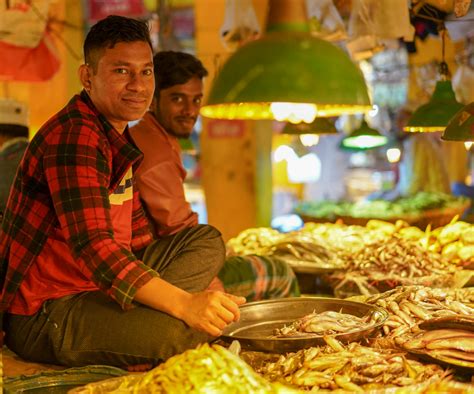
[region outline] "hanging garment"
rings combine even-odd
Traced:
[[[14,7],[8,8],[4,7],[0,11],[0,53],[2,53],[2,60],[0,64],[0,80],[30,82],[39,82],[51,79],[59,69],[60,63],[54,44],[46,29],[49,1],[40,0],[31,6],[26,3],[16,3]]]

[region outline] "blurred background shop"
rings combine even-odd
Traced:
[[[3,59],[0,66],[0,100],[17,102],[28,109],[28,124],[31,135],[80,88],[76,74],[77,67],[82,61],[81,45],[84,34],[95,21],[112,13],[149,20],[155,50],[183,50],[199,57],[211,73],[205,82],[206,97],[227,60],[247,44],[280,30],[297,25],[310,35],[339,48],[362,75],[371,106],[365,110],[314,118],[327,124],[313,128],[312,121],[262,119],[258,117],[232,118],[201,116],[190,141],[183,141],[183,161],[188,173],[186,188],[187,195],[202,222],[208,222],[220,228],[227,240],[247,228],[270,226],[286,231],[300,227],[305,218],[333,220],[341,209],[359,211],[362,206],[369,217],[388,207],[376,202],[380,197],[390,202],[409,195],[400,192],[400,183],[413,183],[409,193],[427,192],[415,201],[432,208],[450,203],[437,192],[470,195],[472,156],[470,145],[441,140],[442,129],[415,137],[402,129],[421,105],[429,103],[438,81],[444,81],[443,89],[453,89],[453,111],[474,100],[474,30],[472,5],[451,1],[358,1],[224,0],[117,0],[107,2],[96,0],[49,0],[19,1],[11,0],[2,4],[0,46]],[[333,94],[324,74],[334,67],[335,77],[342,80],[347,77],[334,60],[323,53],[318,53],[326,62],[318,78],[318,88],[327,95]],[[450,187],[424,185],[414,173],[430,167],[438,175],[441,167],[443,173],[436,182],[449,183]],[[415,142],[433,148],[438,166],[435,170],[428,157],[412,153]],[[344,140],[354,133],[363,134],[368,131],[378,142],[367,144],[367,138],[346,145]],[[289,54],[282,51],[279,55],[280,67],[290,67]],[[298,86],[298,80],[286,80],[288,86]],[[348,203],[360,205],[347,208]]]

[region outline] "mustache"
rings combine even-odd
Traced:
[[[179,116],[181,117],[176,117],[176,120],[179,121],[189,121],[196,122],[197,118],[198,117],[187,117]]]
[[[136,95],[130,96],[130,95],[128,96],[124,96],[123,99],[128,100],[149,100],[149,96],[145,95]]]

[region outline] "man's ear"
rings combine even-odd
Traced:
[[[79,78],[81,82],[82,85],[87,92],[90,92],[91,88],[90,72],[90,68],[87,64],[82,64],[79,68]]]

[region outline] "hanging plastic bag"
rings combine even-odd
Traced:
[[[0,22],[0,52],[3,56],[0,65],[0,80],[30,82],[38,82],[48,80],[59,70],[60,64],[53,41],[46,31],[47,23],[47,18],[50,2],[49,0],[36,0],[32,6],[25,2],[17,2],[7,9],[5,1],[1,3]]]
[[[357,58],[357,53],[370,52],[371,48],[375,50],[383,44],[383,40],[388,39],[395,39],[402,38],[406,41],[413,41],[414,35],[414,29],[410,22],[409,13],[406,0],[353,0],[353,6],[348,27],[348,32],[350,39],[347,46],[352,55]]]
[[[330,41],[340,41],[346,39],[347,36],[344,23],[337,9],[334,5],[332,0],[306,0],[306,6],[307,14],[310,24],[310,30],[312,35]]]
[[[452,80],[453,89],[456,95],[456,99],[461,103],[468,104],[474,101],[474,69],[470,67],[466,64],[462,64],[457,67],[456,71],[453,75]]]
[[[230,51],[234,51],[239,47],[247,42],[258,38],[261,31],[257,19],[251,0],[226,0],[224,22],[220,30],[221,39],[226,49]]]
[[[58,56],[56,54],[56,50],[52,41],[48,34],[44,34],[38,46],[34,48],[21,47],[13,45],[0,41],[0,53],[5,54],[0,64],[0,80],[30,82],[41,82],[51,79],[59,69],[60,63]]]
[[[0,41],[13,45],[21,47],[33,48],[39,45],[46,27],[46,18],[41,18],[40,15],[47,15],[50,3],[50,0],[35,0],[34,4],[34,8],[26,3],[17,3],[8,8],[6,7],[7,3],[0,0]]]

